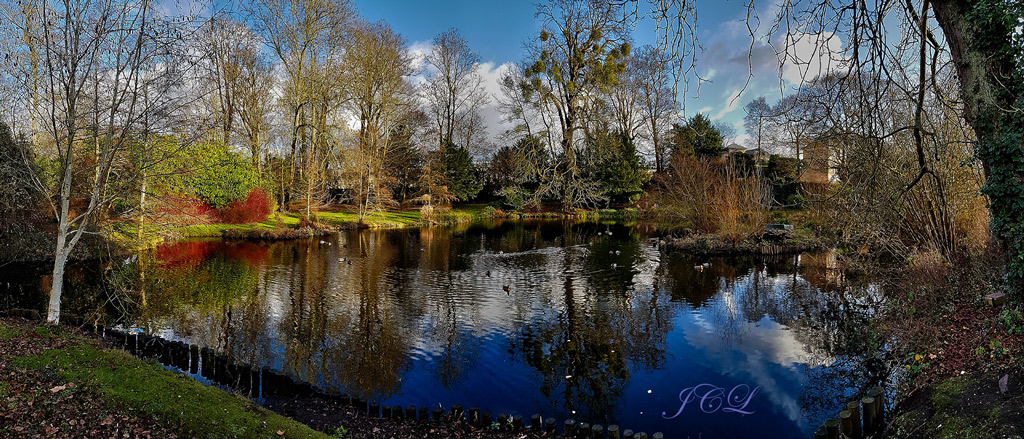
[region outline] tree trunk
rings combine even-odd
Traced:
[[[64,250],[67,234],[66,228],[62,228],[58,233],[56,244],[56,253],[54,258],[54,262],[47,314],[47,323],[53,325],[59,324],[61,307],[61,299],[65,268],[68,257],[68,252]]]
[[[1016,59],[1020,47],[1014,47],[1014,27],[1019,25],[1010,3],[997,0],[984,0],[973,2],[962,0],[932,0],[932,6],[937,20],[942,29],[960,80],[961,96],[965,104],[964,117],[976,134],[975,156],[982,163],[986,180],[982,192],[989,197],[993,230],[1006,251],[1009,275],[1007,285],[1019,294],[1024,286],[1024,226],[1024,169],[1020,165],[1024,160],[1024,150],[1021,133],[1024,128],[1024,115],[1020,110],[1020,100],[1024,95],[1024,72]]]

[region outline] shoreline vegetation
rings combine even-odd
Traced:
[[[86,259],[114,255],[124,255],[183,240],[209,238],[271,242],[324,236],[341,230],[365,228],[378,229],[443,226],[490,220],[565,220],[614,222],[650,225],[659,230],[665,247],[703,256],[732,255],[769,255],[821,251],[835,247],[823,232],[806,224],[787,230],[770,230],[736,239],[723,234],[702,232],[668,219],[660,218],[654,210],[633,207],[565,212],[553,207],[507,212],[486,204],[466,204],[455,206],[428,219],[424,217],[419,209],[409,209],[372,212],[359,224],[357,213],[347,206],[333,206],[312,212],[311,219],[307,221],[304,212],[273,212],[262,221],[237,224],[218,223],[177,225],[173,224],[146,225],[141,234],[137,220],[125,220],[107,226],[105,233],[84,241],[70,259]],[[7,259],[12,262],[43,261],[53,257],[37,248],[9,248]],[[776,211],[774,222],[787,225],[804,217],[803,211]],[[24,245],[46,241],[46,237],[25,240]]]
[[[337,206],[313,212],[310,221],[305,220],[304,213],[288,212],[275,212],[263,221],[245,224],[201,224],[165,227],[147,231],[145,240],[138,241],[138,229],[120,231],[115,239],[127,248],[138,250],[180,240],[204,238],[219,238],[232,240],[273,241],[300,239],[326,235],[342,230],[363,228],[378,229],[442,226],[488,220],[565,220],[631,223],[646,223],[662,230],[665,237],[661,239],[667,247],[698,255],[774,255],[827,250],[833,246],[815,228],[806,226],[784,230],[772,230],[735,240],[722,234],[700,232],[659,218],[651,211],[628,207],[616,209],[584,210],[565,212],[554,209],[541,209],[507,212],[485,204],[468,204],[454,207],[427,220],[418,209],[373,212],[365,217],[364,223],[359,223],[357,214],[344,206]],[[777,219],[787,226],[790,216],[800,217],[801,211],[780,213]]]

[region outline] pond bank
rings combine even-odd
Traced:
[[[737,242],[728,239],[721,235],[696,233],[678,238],[665,239],[668,247],[703,256],[762,255],[773,255],[820,251],[830,248],[825,241],[812,231],[805,229],[797,229],[788,231],[778,230],[770,230],[760,237],[742,240]]]
[[[465,418],[453,420],[447,412],[440,420],[421,420],[371,416],[364,410],[318,393],[266,397],[265,408],[244,397],[202,384],[181,373],[169,370],[153,360],[141,360],[78,328],[41,326],[35,321],[11,317],[0,317],[0,382],[0,400],[5,402],[4,411],[0,413],[0,436],[37,437],[116,437],[123,431],[126,437],[197,438],[254,437],[339,438],[396,438],[400,437],[525,439],[564,437],[525,428],[515,432],[492,425],[471,425]]]
[[[897,408],[897,415],[888,426],[886,437],[904,439],[947,438],[1021,438],[1024,427],[1024,394],[1021,390],[1024,385],[1020,371],[1009,374],[977,372],[949,378],[937,384],[920,389],[907,397]],[[1000,393],[999,379],[1006,375],[1006,393]]]
[[[122,352],[106,348],[74,328],[39,326],[34,322],[17,318],[1,318],[0,326],[0,399],[5,405],[0,414],[0,436],[7,437],[130,437],[300,437],[323,438],[327,436],[245,400],[167,371],[155,364],[141,361]]]

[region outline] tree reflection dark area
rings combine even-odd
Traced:
[[[328,238],[266,244],[207,241],[176,243],[109,267],[77,267],[82,275],[69,277],[69,284],[97,291],[74,305],[79,313],[212,348],[242,362],[268,367],[327,390],[349,393],[395,405],[480,407],[493,413],[542,413],[594,423],[632,425],[666,433],[732,437],[756,435],[771,427],[781,437],[805,436],[868,382],[885,379],[877,365],[883,349],[869,322],[881,306],[881,291],[867,280],[851,281],[840,274],[833,253],[807,254],[770,258],[701,258],[661,249],[642,226],[566,222],[494,221],[469,225],[399,230],[351,230]],[[690,406],[669,420],[680,409],[679,392],[703,382],[728,389],[741,384],[760,388],[745,409],[753,414],[704,413]],[[36,275],[27,274],[10,288],[45,291]]]

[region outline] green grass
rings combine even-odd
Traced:
[[[4,327],[0,325],[0,340],[7,340],[15,338],[19,333],[14,329]]]
[[[138,242],[139,235],[137,225],[131,222],[122,222],[111,227],[109,236],[126,247],[150,247],[160,243],[171,232],[176,232],[178,237],[189,238],[221,237],[226,230],[242,231],[278,229],[279,224],[286,228],[295,228],[303,216],[303,212],[275,213],[262,222],[247,224],[209,224],[185,226],[176,229],[164,227],[148,227],[142,235],[142,243]],[[371,212],[364,218],[364,223],[371,228],[398,228],[422,226],[429,224],[421,216],[417,208],[404,211],[392,212]],[[434,222],[447,223],[463,223],[482,218],[489,205],[479,203],[456,206],[449,211],[437,216]],[[630,208],[620,210],[608,209],[596,211],[586,211],[570,216],[582,220],[608,222],[634,222],[640,217],[640,211]],[[320,211],[315,213],[317,220],[325,225],[342,226],[355,224],[359,221],[357,212],[341,211]],[[513,213],[513,217],[536,218],[567,218],[567,214],[556,212],[529,213]]]
[[[271,215],[267,220],[252,224],[219,224],[186,226],[181,229],[182,234],[187,237],[220,237],[225,230],[277,229],[277,216],[285,227],[294,228],[298,223],[305,213],[282,213]],[[396,228],[420,226],[425,224],[418,209],[397,212],[374,212],[368,213],[364,220],[365,224],[372,228]],[[358,223],[358,214],[354,212],[319,211],[314,214],[321,223],[334,226],[340,226]],[[480,204],[463,206],[454,209],[444,219],[463,221],[476,218],[486,205]]]
[[[252,437],[257,438],[279,438],[278,431],[284,431],[283,437],[328,437],[302,424],[269,411],[248,400],[212,387],[205,386],[187,377],[172,373],[155,364],[137,359],[124,352],[103,349],[84,344],[65,349],[51,350],[37,356],[15,358],[14,363],[20,367],[58,373],[69,381],[85,385],[98,391],[106,402],[147,414],[164,425],[176,426],[181,437],[212,438]]]

